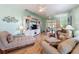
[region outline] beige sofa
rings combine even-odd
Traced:
[[[57,48],[56,48],[48,43],[48,42],[45,41],[41,42],[41,45],[43,49],[43,53],[47,54],[45,53],[50,54],[78,54],[79,52],[79,43],[77,42],[73,39],[68,39],[58,44]]]
[[[18,48],[29,45],[33,44],[35,42],[36,38],[29,36],[22,35],[20,36],[13,36],[9,33],[5,31],[1,32],[0,33],[0,53],[6,53],[6,51],[7,51]]]

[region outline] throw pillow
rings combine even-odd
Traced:
[[[7,38],[7,42],[10,43],[13,41],[13,36],[10,34],[8,34]]]

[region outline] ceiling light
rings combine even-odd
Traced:
[[[41,12],[45,11],[45,7],[39,7],[39,12]]]
[[[45,10],[41,9],[40,8],[39,12],[43,12]]]

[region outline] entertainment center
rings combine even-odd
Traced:
[[[27,16],[24,20],[24,22],[23,20],[24,24],[23,22],[24,26],[26,29],[24,33],[26,35],[34,36],[40,34],[40,20],[36,18],[31,16]]]

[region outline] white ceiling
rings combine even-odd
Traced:
[[[10,5],[2,5],[4,6],[8,7],[6,6],[15,7],[19,8],[19,7],[23,9],[27,9],[40,15],[43,15],[48,16],[60,13],[66,12],[78,6],[78,4],[10,4],[12,5],[8,4]],[[42,12],[39,12],[39,8],[41,7],[44,7],[46,9]],[[0,4],[0,6],[1,6],[1,5]]]
[[[27,9],[40,15],[43,15],[48,16],[61,13],[66,12],[78,6],[77,4],[45,4],[43,5],[26,5],[26,9]],[[43,12],[39,12],[39,8],[40,6],[45,8]]]

